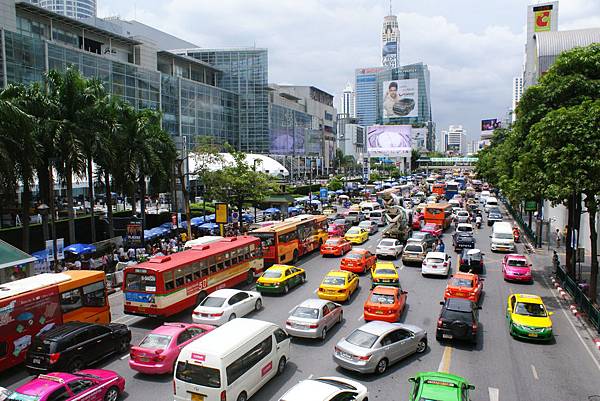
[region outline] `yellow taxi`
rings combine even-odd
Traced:
[[[525,294],[512,294],[508,297],[507,304],[506,315],[511,336],[533,340],[547,341],[552,339],[553,335],[552,326],[552,322],[550,318],[554,313],[547,310],[541,298],[537,295]]]
[[[275,264],[267,269],[258,279],[256,283],[256,290],[261,293],[288,293],[290,288],[292,288],[305,282],[306,278],[305,270],[301,268],[288,265],[283,265]]]
[[[349,211],[360,211],[360,205],[358,204],[353,204],[349,207]]]
[[[334,301],[343,302],[348,300],[359,285],[359,279],[357,274],[351,272],[339,270],[333,270],[326,274],[326,275],[321,283],[317,292],[318,298]]]
[[[395,266],[392,262],[386,261],[380,261],[382,262],[377,262],[371,271],[371,277],[372,281],[371,285],[371,289],[379,285],[384,286],[400,287],[399,276]]]
[[[356,244],[362,244],[368,240],[369,234],[367,230],[357,226],[352,227],[345,233],[344,238],[351,243]]]

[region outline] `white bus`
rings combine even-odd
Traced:
[[[275,324],[259,320],[239,318],[226,323],[184,347],[178,358],[174,378],[174,400],[179,401],[213,401],[230,400],[245,401],[258,391],[266,382],[276,375],[282,373],[289,359],[290,341],[288,334]]]

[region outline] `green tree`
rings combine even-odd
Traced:
[[[341,189],[343,188],[343,184],[341,180],[336,177],[333,177],[329,182],[327,186],[328,190],[332,191],[336,191]]]

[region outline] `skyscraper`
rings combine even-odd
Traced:
[[[384,21],[382,31],[382,65],[389,68],[400,67],[399,47],[400,49],[400,35],[397,17],[392,14],[391,1],[390,2],[390,15],[384,17]]]
[[[512,105],[511,110],[512,122],[516,121],[516,113],[515,113],[517,105],[523,93],[523,77],[513,77],[512,96]]]
[[[30,0],[31,3],[59,14],[78,19],[97,17],[97,7],[96,0]]]
[[[342,94],[341,105],[341,113],[347,115],[348,117],[355,118],[355,94],[352,85],[348,83]]]

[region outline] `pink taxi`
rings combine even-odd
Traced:
[[[70,401],[80,400],[95,401],[115,401],[124,390],[125,386],[125,379],[114,372],[109,370],[93,369],[88,369],[73,373],[53,372],[46,374],[41,374],[26,384],[19,387],[9,396],[8,400],[24,400],[47,401],[55,400]]]
[[[531,265],[527,259],[524,255],[514,254],[505,255],[502,261],[502,271],[504,280],[509,281],[529,282],[533,282],[533,278],[531,270]]]
[[[443,234],[443,229],[441,225],[439,224],[431,223],[427,223],[421,228],[421,232],[431,233],[434,237],[438,237]]]
[[[130,368],[144,374],[164,374],[173,372],[174,365],[182,348],[187,344],[213,330],[214,326],[202,324],[174,323],[164,323],[163,325],[155,329],[151,332],[141,341],[140,345],[131,347],[129,363]]]
[[[334,222],[329,224],[328,229],[328,233],[329,237],[343,237],[346,231],[346,225],[344,224],[339,224]]]

